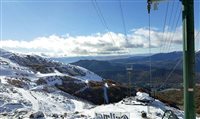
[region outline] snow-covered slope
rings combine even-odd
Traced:
[[[37,56],[24,55],[12,53],[4,50],[0,48],[0,118],[16,118],[20,117],[27,118],[29,117],[31,113],[36,113],[34,112],[42,111],[46,117],[51,117],[54,113],[56,116],[60,115],[64,116],[64,113],[68,113],[67,115],[69,116],[77,111],[80,111],[84,109],[93,106],[87,102],[62,91],[58,89],[55,85],[62,85],[62,82],[68,77],[77,80],[81,83],[84,83],[90,81],[96,81],[101,82],[103,78],[86,69],[76,66],[57,62],[48,60],[44,58]]]
[[[101,114],[105,112],[108,113],[110,112],[115,113],[126,113],[130,115],[130,119],[142,119],[141,114],[142,112],[146,112],[148,118],[153,119],[160,119],[166,110],[171,110],[181,119],[183,118],[183,112],[177,109],[172,108],[167,106],[163,103],[148,96],[148,94],[138,93],[136,97],[125,98],[121,101],[117,103],[97,106],[75,96],[74,95],[88,92],[85,90],[89,89],[89,92],[95,93],[91,88],[89,84],[93,84],[96,90],[95,83],[97,83],[97,87],[101,85],[102,81],[101,77],[88,70],[81,67],[57,62],[46,59],[38,56],[24,55],[8,52],[0,48],[0,118],[26,118],[38,116],[43,117],[49,119],[58,119],[62,118],[69,119],[95,119],[95,113]],[[76,89],[72,89],[70,94],[62,91],[62,88],[69,90],[69,87]],[[108,93],[112,85],[105,83],[104,89],[108,89]],[[139,102],[142,100],[150,100],[148,104],[147,103]],[[104,92],[105,97],[109,98],[109,96]],[[89,93],[88,97],[94,98]]]
[[[151,98],[151,102],[150,103],[146,103],[138,101],[137,100],[138,96],[126,98],[121,101],[117,103],[105,105],[98,106],[94,108],[87,110],[87,109],[83,112],[81,112],[91,118],[95,117],[96,116],[95,113],[101,114],[110,115],[110,113],[114,113],[115,114],[120,113],[124,113],[128,114],[130,119],[143,119],[142,116],[142,112],[146,113],[147,114],[147,118],[152,119],[161,119],[163,115],[166,110],[171,110],[179,119],[183,119],[183,111],[170,107],[163,103],[150,97],[145,96],[146,94],[147,93],[142,93],[145,94],[138,97],[141,99],[150,98]]]
[[[39,56],[33,55],[34,56],[29,55],[25,55],[17,54],[6,51],[2,49],[0,49],[0,65],[1,63],[0,72],[0,76],[19,77],[24,77],[29,78],[36,79],[40,77],[57,76],[68,76],[81,80],[87,80],[102,81],[102,79],[101,77],[86,69],[81,67],[68,64],[58,63],[60,62],[53,61],[43,58]]]
[[[16,63],[13,62],[8,59],[1,57],[0,58],[0,76],[15,77],[27,77],[31,78],[29,77],[34,77],[34,75],[33,70],[32,72],[29,68],[21,66]]]
[[[56,89],[51,89],[51,92],[42,91],[33,91],[22,88],[20,88],[14,87],[10,85],[0,84],[0,118],[16,118],[20,117],[25,118],[29,118],[29,117],[32,113],[40,111],[43,112],[46,117],[50,118],[53,114],[60,115],[60,116],[65,114],[65,112],[69,116],[77,111],[79,111],[83,110],[92,106],[90,103],[77,99],[77,98]]]

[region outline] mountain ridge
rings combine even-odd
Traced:
[[[81,60],[77,62],[72,63],[72,64],[84,67],[88,69],[105,78],[109,79],[123,83],[124,82],[128,83],[128,77],[126,68],[131,67],[133,68],[132,76],[131,81],[134,84],[143,83],[149,80],[149,64],[150,64],[149,60],[149,56],[145,56],[140,57],[136,57],[121,59],[110,60],[106,61],[90,60]],[[156,85],[160,85],[163,81],[167,79],[169,84],[171,85],[177,86],[173,84],[173,82],[179,84],[179,86],[182,82],[182,52],[172,52],[170,53],[163,53],[155,54],[151,56],[152,60],[151,64],[152,68],[152,78]],[[199,79],[200,69],[200,52],[196,52],[196,73],[197,75],[196,79]],[[171,75],[170,72],[172,72],[172,73]],[[172,71],[174,68],[173,72]],[[169,79],[166,78],[168,77]]]

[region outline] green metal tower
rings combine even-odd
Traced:
[[[184,89],[184,119],[194,119],[196,118],[195,107],[194,97],[195,83],[194,79],[195,75],[195,49],[194,30],[194,0],[180,0],[182,3],[182,14],[183,32],[183,71]],[[154,2],[164,1],[162,0],[147,0],[148,6],[147,5],[148,13],[150,13],[151,5]]]
[[[194,0],[182,0],[182,14],[183,32],[183,70],[184,88],[184,113],[185,111],[184,118],[187,119],[194,119],[196,118],[195,113],[194,93],[194,89],[195,83],[194,84],[195,69],[195,57],[194,38]]]

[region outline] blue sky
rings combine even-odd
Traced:
[[[36,53],[62,52],[62,54],[92,55],[98,55],[98,53],[87,53],[88,47],[92,47],[91,45],[86,47],[83,50],[79,47],[85,43],[92,42],[96,38],[94,41],[93,46],[98,45],[100,41],[105,40],[106,43],[106,37],[104,40],[104,35],[109,37],[110,32],[117,36],[115,40],[117,45],[112,47],[114,50],[125,45],[118,45],[122,42],[117,42],[117,37],[121,37],[121,39],[125,39],[123,25],[120,8],[120,4],[119,0],[97,0],[97,3],[108,26],[109,32],[106,28],[101,22],[96,10],[93,4],[92,0],[42,0],[1,0],[1,18],[2,22],[1,26],[2,30],[1,36],[1,40],[3,44],[13,43],[19,45],[15,45],[9,46],[3,45],[2,47],[6,49],[19,51],[21,52],[30,51],[34,51]],[[139,35],[134,32],[142,30],[146,33],[148,24],[148,16],[146,6],[146,0],[126,0],[121,2],[122,6],[127,33],[130,38]],[[156,33],[152,38],[162,34],[167,3],[167,2],[159,3],[158,10],[155,11],[151,10],[151,25]],[[69,52],[64,52],[69,49],[57,49],[53,47],[54,50],[50,50],[52,44],[50,44],[49,48],[40,45],[37,47],[33,46],[36,40],[39,42],[38,38],[46,43],[48,41],[55,40],[51,37],[57,39],[57,42],[73,45],[69,40],[73,39],[74,44],[82,40],[81,38],[85,39],[84,43],[81,44],[78,46],[74,46]],[[169,34],[174,32],[171,29],[173,25],[173,17],[176,12],[176,10],[180,11],[180,4],[179,0],[174,1],[170,0],[169,4],[168,13],[168,18],[166,24]],[[195,0],[195,21],[199,21],[199,1]],[[147,50],[147,46],[143,45],[144,46],[138,48],[140,52],[136,53],[145,53]],[[153,48],[152,52],[159,52],[159,44],[155,44],[155,48]],[[136,41],[130,41],[132,45],[139,42],[146,42],[145,40],[139,41],[135,38]],[[172,7],[174,3],[173,14],[170,22],[169,18],[171,15]],[[200,23],[196,22],[195,25],[197,30],[199,30]],[[176,43],[172,46],[176,47],[181,48],[181,45]],[[110,46],[106,46],[104,51],[109,54],[113,54],[115,52],[108,53],[106,48]],[[31,48],[20,46],[29,44]],[[123,54],[127,49],[123,49],[119,54]],[[71,52],[76,50],[80,50],[82,53]],[[181,25],[181,21],[178,22],[178,27],[182,26]],[[111,45],[110,41],[109,43],[103,45]],[[144,37],[140,33],[140,38]],[[176,20],[179,18],[177,17],[174,19]],[[132,53],[135,51],[128,51]],[[98,41],[98,38],[102,40]]]

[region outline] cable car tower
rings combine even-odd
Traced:
[[[194,80],[195,72],[195,56],[194,30],[194,0],[180,0],[181,3],[182,1],[182,16],[183,34],[183,69],[184,95],[184,119],[195,119],[196,117],[195,109],[194,96],[194,88],[195,84]],[[152,3],[154,5],[154,9],[157,9],[158,2],[164,0],[147,0],[147,5],[148,13],[150,16],[150,11]]]
[[[129,96],[130,98],[132,93],[131,90],[131,80],[133,69],[133,65],[132,64],[128,64],[126,68],[127,73],[128,77],[128,84],[129,92]]]

